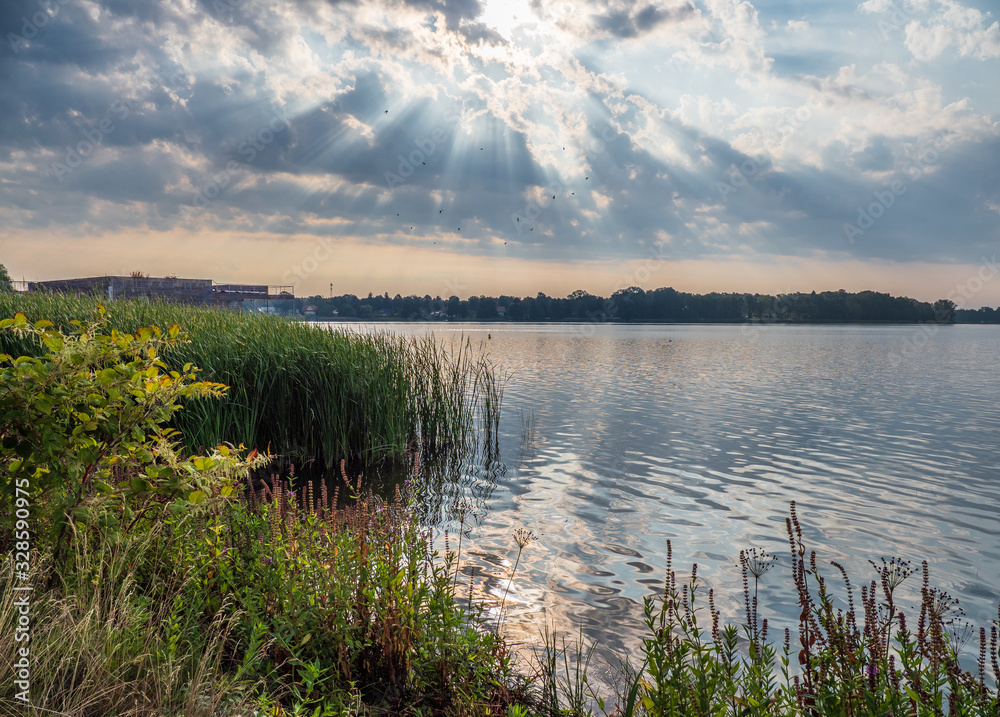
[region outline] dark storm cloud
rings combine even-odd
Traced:
[[[665,23],[686,19],[697,11],[689,2],[676,7],[663,7],[654,3],[637,7],[631,3],[619,7],[610,9],[606,12],[594,16],[593,23],[599,30],[619,38],[634,38],[651,31]]]
[[[431,12],[440,13],[444,16],[449,29],[458,30],[463,21],[473,21],[482,14],[483,3],[478,0],[404,0],[404,4],[414,8]]]

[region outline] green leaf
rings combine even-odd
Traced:
[[[170,466],[158,466],[154,465],[147,467],[146,472],[150,478],[159,479],[165,478],[171,476],[172,470]]]
[[[207,494],[205,492],[198,490],[191,493],[188,498],[190,502],[197,504],[205,502],[207,498]]]
[[[55,324],[48,320],[40,320],[34,324],[34,329],[40,330],[51,327]]]
[[[53,337],[47,337],[43,339],[43,344],[53,353],[61,351],[64,346],[64,343],[61,339]]]

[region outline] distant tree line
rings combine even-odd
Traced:
[[[976,310],[970,309],[956,309],[955,314],[955,323],[970,324],[1000,324],[1000,307],[994,308],[984,307]]]
[[[922,322],[955,323],[957,317],[976,312],[956,310],[954,302],[944,299],[932,303],[871,291],[852,293],[843,290],[779,295],[725,293],[693,294],[666,287],[647,291],[636,286],[617,291],[606,299],[578,289],[563,299],[539,293],[535,297],[492,296],[452,297],[370,295],[363,297],[347,294],[331,297],[314,296],[295,299],[295,311],[320,318],[338,318],[416,320],[568,321],[599,322],[884,322],[905,323]],[[1000,320],[1000,311],[986,310],[994,322]]]

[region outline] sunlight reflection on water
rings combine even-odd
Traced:
[[[672,541],[675,568],[684,576],[696,560],[704,585],[716,588],[718,605],[729,618],[739,618],[743,596],[737,561],[740,548],[764,547],[780,559],[761,585],[765,611],[779,627],[794,626],[796,617],[784,523],[790,501],[796,500],[809,545],[825,563],[840,560],[856,583],[873,577],[867,560],[893,556],[930,563],[933,583],[959,597],[970,620],[979,627],[995,619],[1000,585],[1000,385],[994,369],[1000,350],[1000,328],[959,326],[935,333],[923,348],[893,362],[916,328],[903,326],[766,326],[750,332],[739,326],[602,325],[588,338],[572,325],[380,324],[379,329],[408,334],[433,333],[442,339],[491,337],[483,345],[512,375],[505,390],[500,455],[507,468],[465,543],[470,566],[503,588],[516,550],[511,531],[522,526],[534,531],[539,540],[525,549],[508,600],[508,625],[535,637],[546,621],[572,635],[580,629],[608,651],[634,651],[642,637],[641,599],[662,589],[667,539]],[[532,417],[533,440],[526,443],[522,415]],[[911,598],[920,586],[913,578]]]

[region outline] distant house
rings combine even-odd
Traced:
[[[302,310],[305,315],[309,317],[313,317],[316,315],[318,308],[317,306],[310,304],[305,306],[304,306]]]
[[[498,316],[503,319],[505,316],[506,311],[506,307],[502,306],[498,306],[497,309]]]

